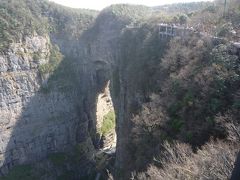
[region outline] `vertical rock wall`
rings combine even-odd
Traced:
[[[93,24],[89,23],[89,27],[85,28],[78,38],[64,32],[50,33],[51,38],[38,36],[26,37],[24,42],[12,44],[10,48],[0,55],[0,127],[0,175],[4,175],[14,166],[19,164],[34,163],[47,158],[49,154],[57,152],[73,152],[77,149],[82,152],[80,160],[84,160],[79,169],[83,171],[87,174],[89,169],[83,167],[88,161],[94,161],[94,151],[93,144],[95,144],[97,130],[100,126],[103,116],[111,109],[113,105],[117,115],[117,133],[118,135],[116,168],[122,169],[128,162],[128,156],[126,149],[128,142],[128,135],[130,124],[129,118],[131,114],[129,111],[130,104],[135,97],[127,92],[129,87],[126,73],[127,69],[123,66],[126,56],[122,56],[120,49],[123,31],[133,21],[137,19],[138,14],[134,17],[124,16],[124,13],[115,14],[113,9],[103,11],[95,20]],[[65,56],[63,61],[59,66],[47,80],[39,74],[39,66],[49,61],[50,51],[51,44],[58,44],[61,53]],[[109,89],[102,93],[109,81],[115,82],[111,85],[110,90],[113,95],[113,104],[109,95]],[[51,88],[46,92],[41,88],[46,86]],[[69,69],[67,65],[71,64],[72,69]],[[126,10],[130,11],[136,7],[131,8]],[[59,72],[62,76],[59,79]],[[50,82],[54,85],[49,86]]]
[[[49,58],[50,48],[50,43],[47,37],[34,36],[32,37],[26,37],[26,42],[16,43],[12,44],[5,54],[0,54],[0,59],[2,60],[0,70],[0,115],[0,160],[1,174],[5,174],[12,167],[18,164],[36,162],[46,157],[48,153],[66,151],[76,143],[76,129],[79,119],[76,107],[77,105],[75,93],[68,94],[58,91],[53,91],[46,94],[40,88],[43,82],[38,70],[39,66],[47,62]],[[84,130],[87,125],[82,124]],[[39,58],[35,58],[36,54]]]

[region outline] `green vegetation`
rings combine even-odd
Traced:
[[[82,159],[83,157],[88,158],[90,158],[91,160],[92,156],[92,152],[94,151],[93,147],[94,149],[92,142],[90,138],[87,139],[87,140],[81,143],[79,143],[75,146],[74,157],[73,156],[74,160],[74,161],[78,161]]]
[[[172,119],[170,123],[170,125],[172,129],[175,133],[180,132],[182,127],[183,127],[184,123],[185,122],[179,119]]]
[[[40,65],[39,70],[41,75],[43,76],[47,74],[50,75],[53,73],[58,66],[62,60],[63,59],[63,55],[60,52],[59,48],[56,45],[52,47],[50,53],[49,62],[46,64]]]
[[[58,46],[54,45],[56,46],[51,47],[50,53],[49,60],[46,64],[43,64],[39,66],[39,72],[43,80],[44,80],[47,78],[49,78],[47,83],[46,83],[40,88],[41,92],[46,94],[53,90],[54,83],[53,82],[53,81],[58,79],[56,77],[57,75],[55,74],[59,74],[59,71],[62,71],[62,66],[59,66],[62,64],[63,56],[60,51],[58,47]],[[36,54],[35,53],[33,58],[38,58],[40,57]],[[70,70],[66,69],[66,73],[67,72]],[[67,73],[65,76],[68,77]]]
[[[49,155],[48,158],[55,166],[60,167],[58,166],[63,166],[66,162],[68,157],[67,156],[65,153],[53,153]]]
[[[170,102],[167,110],[170,121],[169,125],[176,133],[180,133],[180,135],[184,140],[184,131],[191,131],[193,136],[198,136],[198,139],[191,139],[192,144],[198,143],[205,140],[202,135],[199,135],[199,128],[202,128],[202,131],[209,131],[209,135],[214,132],[215,126],[216,124],[214,118],[217,114],[224,111],[232,106],[237,107],[234,102],[233,95],[235,92],[240,79],[239,64],[237,56],[231,53],[231,45],[226,44],[212,45],[204,46],[204,40],[199,40],[199,37],[191,38],[185,41],[175,39],[170,44],[170,49],[161,63],[163,68],[168,70],[166,72],[170,78],[167,81],[171,82],[164,88],[166,92],[172,92],[174,93],[168,96],[167,101]],[[218,132],[218,136],[222,136],[225,132]],[[190,48],[195,49],[197,53],[192,53]],[[169,134],[174,136],[174,132]],[[199,41],[202,41],[199,47]],[[181,46],[177,46],[180,42]],[[188,127],[190,123],[192,127]]]
[[[186,136],[185,134],[187,142],[192,142],[193,135],[191,131],[186,132]]]
[[[235,100],[233,104],[233,108],[238,109],[240,109],[240,100]]]
[[[195,13],[191,18],[189,25],[200,31],[204,31],[215,36],[217,35],[218,36],[223,37],[227,39],[236,40],[237,34],[239,34],[238,27],[240,20],[240,9],[239,11],[240,4],[238,0],[235,0],[227,1],[227,5],[226,12],[225,14],[224,5],[224,0],[215,0],[213,4],[208,7],[207,7],[201,11]],[[202,24],[200,28],[198,24]]]
[[[187,24],[188,18],[188,16],[184,14],[183,14],[179,16],[179,23],[182,25]]]
[[[3,177],[0,178],[3,180],[17,180],[15,179],[20,180],[33,180],[33,179],[37,180],[38,178],[34,176],[33,171],[33,170],[32,166],[28,165],[18,165],[20,166],[16,166],[11,170],[7,176]]]
[[[76,145],[73,150],[74,151],[68,152],[61,152],[53,153],[48,155],[48,159],[51,164],[52,165],[54,170],[57,170],[57,179],[61,180],[70,179],[74,179],[79,176],[78,171],[75,170],[79,168],[78,167],[79,163],[85,162],[85,164],[88,160],[92,160],[94,151],[91,139],[90,138],[85,141]],[[38,171],[40,170],[38,169],[37,169]],[[45,172],[44,172],[45,174],[47,173]]]
[[[229,2],[227,14],[223,16],[222,2],[220,0],[213,3],[192,4],[188,6],[182,5],[155,8],[154,15],[148,19],[153,12],[150,8],[142,6],[114,5],[102,11],[98,18],[102,18],[109,23],[113,23],[106,17],[110,16],[112,21],[119,20],[112,28],[120,26],[124,27],[129,23],[133,27],[137,26],[139,28],[126,28],[122,30],[118,43],[119,65],[113,72],[113,86],[114,96],[118,97],[121,90],[125,91],[127,112],[131,112],[129,119],[129,139],[128,148],[130,156],[136,165],[136,169],[140,169],[151,161],[156,152],[156,147],[162,148],[165,154],[164,147],[166,141],[174,144],[174,140],[189,144],[194,150],[209,142],[210,138],[219,139],[224,138],[230,145],[237,142],[233,130],[229,130],[229,126],[239,130],[239,119],[240,97],[239,89],[240,77],[240,63],[230,44],[222,43],[212,43],[212,39],[203,38],[199,35],[181,38],[160,38],[156,26],[157,22],[176,23],[192,26],[197,30],[213,35],[217,35],[229,40],[235,40],[235,36],[239,34],[240,12],[239,0],[233,0]],[[54,34],[54,37],[71,42],[79,39],[81,35],[94,20],[98,13],[94,11],[72,9],[42,0],[36,0],[34,4],[31,0],[0,0],[0,51],[6,50],[11,42],[23,41],[26,36]],[[63,57],[57,46],[52,46],[47,64],[40,65],[39,70],[42,77],[50,75],[49,79],[42,88],[42,92],[46,93],[56,88],[63,91],[79,92],[76,86],[79,82],[78,59],[71,57]],[[49,159],[51,163],[61,169],[72,163],[76,164],[86,158],[91,159],[94,148],[90,137],[87,141],[77,144],[72,154],[58,153],[50,154]],[[32,166],[16,166],[4,180],[19,179],[36,179],[32,174]],[[106,135],[115,128],[115,113],[112,111],[104,116],[103,123],[100,130],[102,135]],[[57,179],[70,179],[74,176],[71,171],[66,171]],[[38,53],[34,53],[32,58],[37,61],[40,57]],[[85,36],[91,36],[95,42],[95,34],[91,34],[94,29]],[[187,157],[183,156],[173,157],[170,161]],[[175,156],[179,151],[175,151],[170,155]],[[192,148],[186,154],[192,154]],[[202,149],[203,152],[212,150]],[[168,11],[175,11],[169,15]],[[52,117],[52,121],[59,117]],[[159,166],[166,166],[168,162]],[[98,24],[103,22],[97,19]],[[119,171],[120,175],[126,172]]]
[[[191,150],[186,152],[186,156],[194,152],[201,148],[206,144],[212,144],[211,139],[218,139],[232,143],[236,143],[237,133],[228,126],[239,128],[239,103],[240,95],[239,91],[240,75],[240,66],[239,59],[232,45],[225,42],[216,42],[209,38],[204,38],[200,35],[186,36],[184,38],[178,37],[166,40],[159,39],[155,46],[150,45],[155,43],[154,33],[148,34],[148,38],[144,39],[144,33],[138,36],[143,29],[138,30],[132,30],[126,31],[125,38],[128,39],[128,43],[124,44],[123,50],[122,73],[127,79],[127,93],[131,94],[132,98],[128,104],[135,103],[136,98],[140,106],[136,114],[132,114],[131,121],[134,125],[128,136],[133,137],[129,142],[128,148],[134,168],[140,170],[151,161],[152,157],[157,157],[156,152],[153,152],[154,147],[159,147],[159,154],[165,153],[162,148],[167,141],[170,145],[170,152],[177,153],[171,146],[173,146],[180,142],[183,149],[188,144]],[[170,45],[163,51],[159,46],[162,42]],[[166,165],[153,162],[164,169],[163,171],[168,172],[170,168],[165,169]],[[150,51],[147,46],[143,49],[141,45],[149,41]],[[230,146],[238,149],[239,143]],[[157,52],[161,49],[164,56]],[[166,157],[166,163],[171,160]],[[135,44],[132,48],[130,41]],[[233,150],[228,154],[234,154]],[[207,177],[214,177],[212,174]],[[153,177],[153,179],[162,179]]]
[[[147,21],[151,21],[154,23],[173,23],[177,24],[186,25],[191,18],[195,18],[193,17],[199,12],[209,8],[210,7],[215,7],[213,2],[193,2],[191,3],[178,3],[169,5],[165,5],[157,7],[154,7],[154,12],[150,19]]]
[[[50,92],[55,89],[57,89],[64,93],[75,91],[78,87],[79,86],[76,86],[79,77],[75,74],[76,72],[76,66],[77,66],[76,62],[74,58],[65,57],[64,59],[60,61],[58,60],[56,61],[52,64],[49,63],[42,66],[44,67],[42,72],[40,71],[43,76],[46,74],[44,73],[50,73],[51,76],[49,78],[47,82],[44,86],[41,87],[41,92],[46,94]],[[46,72],[45,70],[46,68]],[[53,72],[54,70],[54,74]]]
[[[183,107],[183,103],[178,101],[179,102],[175,102],[170,105],[168,109],[168,112],[171,117],[176,117],[177,116],[177,112]]]
[[[19,1],[12,0],[8,1],[6,0],[2,0],[0,3],[0,39],[1,43],[0,48],[1,51],[8,47],[9,43],[14,42],[21,40],[27,35],[31,35],[35,32],[41,35],[45,34],[48,30],[48,26],[47,19],[40,16],[41,14],[39,11],[40,9],[35,6],[34,7],[35,3],[31,3],[30,1],[26,0],[17,0]],[[34,12],[32,12],[32,8],[34,8]]]
[[[93,10],[81,9],[77,9],[65,7],[51,2],[47,2],[49,3],[45,3],[45,5],[42,11],[45,12],[49,13],[50,17],[48,17],[49,19],[50,28],[49,30],[57,35],[62,38],[63,37],[67,39],[65,40],[76,40],[80,38],[81,37],[81,33],[86,30],[88,26],[92,23],[98,14],[98,12]],[[65,35],[68,34],[68,36]]]
[[[204,32],[213,36],[217,36],[231,40],[236,40],[237,37],[239,37],[240,9],[240,4],[238,0],[231,0],[227,1],[226,13],[224,9],[225,0],[216,0],[212,2],[182,3],[162,6],[154,8],[154,13],[149,20],[154,23],[171,23],[183,25],[188,25],[188,27],[193,27],[197,31]]]
[[[186,13],[188,14],[192,12],[201,11],[201,10],[209,7],[213,5],[213,3],[211,2],[192,2],[188,3],[178,3],[169,5],[165,5],[153,8],[158,11],[163,11],[169,14],[174,13]]]
[[[52,32],[63,35],[66,33],[70,35],[67,37],[79,38],[81,33],[92,23],[98,12],[95,11],[69,8],[55,4],[46,0],[35,0],[34,3],[30,0],[1,0],[0,5],[0,51],[2,51],[9,47],[9,43],[15,42],[24,41],[25,36],[31,36],[36,34],[41,35],[46,35]]]
[[[103,122],[101,128],[101,133],[102,135],[106,135],[114,129],[115,127],[116,122],[115,121],[115,112],[113,111],[111,111],[103,117]]]
[[[108,8],[107,8],[103,11],[109,11],[113,14],[118,17],[125,18],[124,20],[127,20],[133,22],[137,22],[137,21],[145,19],[151,15],[151,11],[148,7],[139,5],[138,5],[121,4],[117,5],[113,5]]]

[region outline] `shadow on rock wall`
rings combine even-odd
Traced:
[[[79,39],[70,39],[52,34],[51,37],[52,43],[59,45],[61,52],[66,56],[57,68],[52,74],[47,81],[43,81],[41,75],[37,68],[26,70],[22,69],[10,72],[0,73],[1,91],[0,146],[0,176],[5,175],[15,166],[24,164],[32,164],[33,174],[37,177],[47,178],[57,176],[62,176],[69,179],[76,179],[81,176],[88,175],[94,167],[94,146],[96,135],[96,104],[97,96],[109,80],[109,65],[105,64],[112,58],[107,50],[111,45],[107,43],[103,36],[96,34],[97,41],[90,35],[94,28],[98,32],[100,24],[96,24],[92,29],[83,33]],[[20,174],[24,174],[27,171],[23,168]],[[100,43],[103,47],[99,52]],[[72,173],[77,172],[77,174]]]

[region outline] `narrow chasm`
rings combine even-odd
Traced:
[[[109,173],[113,171],[112,167],[114,166],[116,146],[116,142],[117,138],[116,133],[115,127],[116,129],[116,119],[115,112],[111,96],[110,89],[110,81],[108,81],[102,91],[97,95],[96,110],[96,136],[97,134],[96,143],[96,155],[95,153],[96,167],[97,172],[96,178],[107,178]]]
[[[116,139],[115,122],[116,124],[115,117],[115,113],[109,87],[110,83],[110,81],[108,81],[102,92],[98,95],[97,100],[96,119],[96,124],[97,134],[99,138],[99,141],[97,145],[98,148],[103,150],[114,149],[116,146]]]

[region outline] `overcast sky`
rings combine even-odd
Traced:
[[[111,5],[112,4],[126,3],[133,4],[140,4],[150,6],[155,6],[159,5],[175,3],[180,2],[184,2],[209,1],[207,0],[49,0],[56,2],[56,3],[71,7],[78,8],[83,8],[100,10],[107,6]]]

